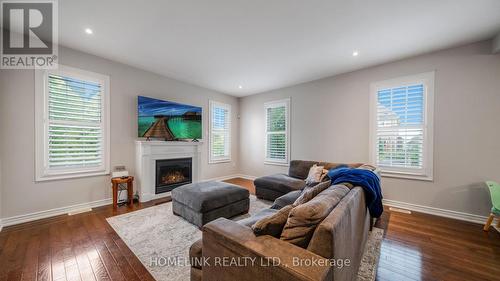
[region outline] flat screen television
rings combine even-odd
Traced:
[[[156,138],[168,140],[191,140],[196,139],[198,140],[202,138],[202,107],[188,105],[167,101],[142,96],[138,96],[138,136],[148,138]]]

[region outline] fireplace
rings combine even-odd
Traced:
[[[181,158],[177,159],[156,160],[156,184],[155,193],[158,194],[170,191],[179,186],[193,182],[192,181],[192,158]]]

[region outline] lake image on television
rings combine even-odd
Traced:
[[[138,137],[161,138],[166,140],[185,139],[202,139],[202,108],[178,103],[150,98],[142,96],[138,96]]]

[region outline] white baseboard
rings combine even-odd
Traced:
[[[143,194],[142,197],[139,198],[139,200],[141,203],[146,202],[157,199],[160,199],[166,197],[171,196],[171,192],[169,191],[170,192],[166,192],[158,194]]]
[[[242,178],[250,180],[253,180],[257,177],[247,175],[239,174],[233,174],[231,175],[218,177],[214,178],[200,180],[203,182],[208,181],[222,181],[235,178]]]
[[[249,180],[254,180],[258,177],[254,176],[247,175],[241,174],[237,174],[235,177],[241,178]]]
[[[213,178],[205,179],[200,180],[200,182],[215,181],[222,181],[234,178],[237,176],[234,174],[232,175],[217,177]]]
[[[478,215],[461,212],[431,207],[414,204],[397,201],[393,200],[383,199],[383,204],[387,206],[404,209],[438,216],[450,218],[465,221],[481,224],[484,224],[487,218],[486,216],[482,216]]]
[[[28,214],[15,216],[2,219],[0,225],[0,232],[2,227],[4,227],[19,224],[33,221],[50,217],[72,213],[76,213],[86,209],[90,209],[102,206],[111,204],[113,199],[109,198],[110,199],[105,199],[91,202],[83,203],[44,211],[36,212]]]

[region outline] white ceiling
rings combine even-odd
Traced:
[[[490,38],[500,31],[500,0],[422,0],[416,1],[388,0],[323,0],[159,0],[151,1],[97,0],[59,0],[59,15],[60,44],[79,50],[117,61],[200,86],[236,96],[243,96],[288,86],[436,50]],[[94,31],[92,35],[85,34],[84,29],[89,27]],[[359,56],[352,57],[353,50],[359,50]]]

